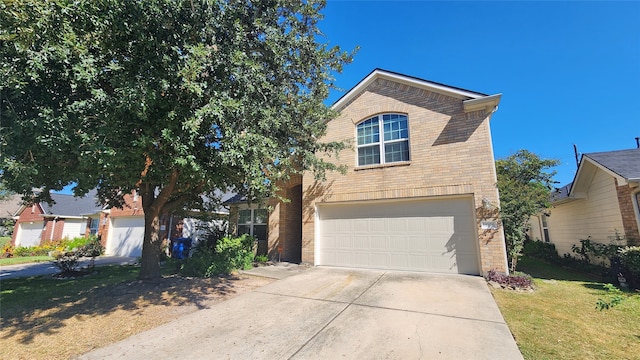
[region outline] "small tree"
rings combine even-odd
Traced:
[[[552,186],[555,182],[552,179],[556,172],[545,170],[558,165],[559,161],[543,159],[526,150],[520,150],[505,159],[496,160],[496,167],[501,207],[501,215],[506,239],[507,251],[511,271],[515,271],[516,266],[522,252],[530,217],[544,211],[550,207],[550,197]]]

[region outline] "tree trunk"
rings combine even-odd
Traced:
[[[152,212],[145,212],[145,231],[142,251],[141,268],[138,278],[142,280],[152,280],[161,278],[161,273],[160,269],[159,256],[161,244],[160,233],[160,219],[159,215]]]

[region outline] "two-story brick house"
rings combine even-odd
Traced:
[[[241,200],[232,208],[231,221],[236,223],[238,233],[251,233],[265,242],[264,250],[271,258],[318,265],[471,274],[482,274],[493,268],[506,273],[507,265],[504,236],[497,217],[499,202],[489,122],[500,100],[500,95],[487,95],[384,70],[376,69],[349,91],[332,106],[340,115],[328,123],[326,134],[322,141],[347,141],[354,145],[329,161],[348,167],[347,174],[329,173],[325,181],[316,181],[312,174],[306,173],[282,187],[282,195],[292,201],[285,203],[269,200],[272,210],[268,215],[257,204],[249,205]]]

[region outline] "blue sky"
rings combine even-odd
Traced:
[[[349,50],[361,46],[352,63],[336,76],[338,86],[347,91],[374,69],[381,68],[487,94],[503,93],[499,108],[491,122],[495,158],[503,158],[520,149],[527,149],[542,157],[561,160],[555,179],[563,185],[572,180],[576,169],[573,144],[583,153],[635,148],[635,136],[640,135],[640,2],[518,2],[348,1],[328,0],[320,27],[329,43]],[[328,100],[331,104],[344,92],[334,91]]]

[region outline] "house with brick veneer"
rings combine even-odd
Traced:
[[[626,245],[640,245],[640,148],[614,151],[583,154],[573,182],[557,190],[552,196],[552,207],[547,214],[541,214],[531,219],[529,238],[554,243],[559,254],[572,253],[571,248],[573,244],[580,245],[579,240],[589,238],[593,241],[608,244],[618,236],[625,239]]]
[[[83,197],[78,198],[71,195],[57,194],[51,194],[53,203],[49,204],[45,202],[21,205],[15,216],[16,221],[12,238],[12,245],[26,247],[39,245],[43,242],[59,240],[66,238],[70,239],[91,234],[97,234],[102,208],[98,203],[96,196],[96,191],[91,191]]]
[[[230,219],[237,233],[250,233],[259,240],[259,252],[268,254],[271,259],[329,266],[472,274],[482,274],[492,269],[507,273],[507,263],[503,230],[497,217],[499,201],[489,121],[502,95],[489,95],[383,70],[377,68],[349,91],[332,106],[340,115],[327,123],[327,131],[322,141],[344,141],[352,144],[352,148],[345,150],[329,161],[348,167],[346,174],[328,173],[325,181],[318,181],[309,173],[293,178],[281,187],[281,196],[290,201],[284,203],[271,198],[263,204],[252,203],[241,197],[232,200]]]

